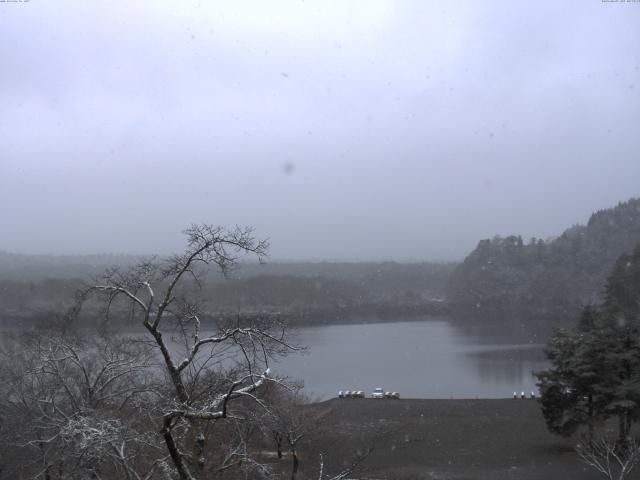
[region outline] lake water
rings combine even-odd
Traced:
[[[371,323],[300,328],[295,333],[295,342],[308,348],[305,354],[293,353],[271,366],[276,374],[304,380],[305,391],[315,399],[328,399],[337,395],[338,390],[363,390],[368,394],[376,387],[399,392],[403,398],[503,398],[512,396],[514,391],[537,391],[532,373],[548,367],[542,351],[543,346],[535,337],[501,328],[491,330],[485,324],[459,326],[457,321],[430,318],[422,321]]]
[[[326,399],[337,395],[338,390],[363,390],[368,394],[376,387],[399,392],[403,398],[502,398],[512,396],[514,391],[530,393],[537,390],[532,373],[547,367],[542,350],[543,346],[530,340],[518,344],[506,339],[499,341],[471,334],[465,328],[456,328],[447,320],[430,319],[423,321],[308,327],[297,331],[296,338],[299,344],[309,346],[306,354],[291,354],[274,366],[276,373],[304,380],[305,390],[315,398]]]

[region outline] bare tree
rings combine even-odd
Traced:
[[[326,461],[328,457],[326,452],[327,442],[335,442],[335,438],[328,440],[326,434],[332,432],[325,427],[326,416],[332,414],[330,409],[322,408],[302,392],[302,384],[283,386],[269,389],[267,397],[271,405],[268,412],[261,417],[261,428],[264,438],[275,447],[278,460],[290,460],[291,464],[288,477],[293,480],[299,477],[312,478],[316,476],[320,480],[339,480],[351,477],[354,473],[363,471],[365,460],[374,452],[381,440],[388,437],[393,431],[387,429],[377,429],[369,434],[362,435],[353,455],[349,460],[341,455],[337,456],[342,467],[339,471],[335,465],[329,467]],[[289,450],[284,456],[283,449]]]
[[[318,477],[318,480],[344,480],[354,474],[363,462],[372,454],[374,450],[373,445],[364,450],[364,452],[359,453],[349,466],[336,474],[330,475],[326,475],[324,471],[324,455],[320,453]]]
[[[296,389],[281,388],[272,390],[269,397],[272,401],[272,406],[269,410],[268,414],[263,417],[263,429],[266,435],[272,439],[276,447],[278,459],[283,459],[282,450],[284,444],[288,448],[291,459],[291,480],[296,480],[300,464],[299,450],[300,444],[306,437],[316,435],[319,427],[319,414],[308,407],[309,401],[307,397],[301,393],[299,385]]]
[[[213,452],[206,446],[210,424],[233,417],[235,422],[242,417],[242,412],[232,412],[232,406],[238,399],[249,399],[262,404],[257,392],[266,381],[273,381],[269,367],[270,359],[293,348],[287,343],[285,327],[276,318],[265,316],[244,319],[240,317],[205,333],[202,321],[202,303],[197,297],[198,288],[207,273],[206,267],[213,266],[226,275],[243,254],[252,254],[262,260],[266,254],[267,242],[255,239],[250,228],[225,229],[208,225],[194,225],[185,231],[188,245],[184,253],[162,260],[154,259],[142,261],[128,270],[111,269],[97,282],[83,291],[71,315],[75,317],[80,311],[80,306],[93,295],[100,295],[105,301],[107,315],[118,306],[143,327],[147,337],[160,358],[167,388],[159,391],[162,398],[156,407],[159,428],[173,471],[182,480],[193,480],[204,477],[207,471],[215,471],[221,467],[207,464],[208,459],[224,458],[223,452]]]
[[[605,437],[598,438],[600,439],[582,441],[577,444],[576,451],[583,462],[590,466],[610,480],[622,480],[627,479],[636,465],[640,464],[640,446],[635,439],[629,438],[624,445]]]
[[[3,361],[0,370],[0,413],[2,426],[8,427],[1,437],[5,448],[23,456],[22,460],[14,458],[12,469],[47,479],[85,477],[88,472],[96,479],[103,473],[113,472],[124,478],[135,479],[150,478],[157,465],[148,468],[148,462],[131,464],[132,457],[141,460],[149,449],[157,449],[149,431],[136,415],[131,415],[138,404],[152,400],[154,385],[147,368],[151,365],[150,351],[138,341],[122,337],[114,338],[60,335],[53,330],[42,334],[27,334],[13,339],[5,345],[0,355]]]

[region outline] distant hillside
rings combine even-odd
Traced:
[[[40,281],[46,279],[63,279],[84,278],[102,273],[107,267],[114,266],[122,267],[133,264],[143,256],[106,254],[98,255],[33,255],[12,253],[0,250],[0,280],[23,281]]]
[[[347,263],[291,263],[241,264],[225,281],[213,268],[202,288],[187,283],[187,288],[193,288],[203,300],[205,311],[212,316],[234,312],[249,312],[264,311],[279,312],[295,319],[299,324],[324,322],[337,323],[350,321],[348,317],[362,316],[387,318],[441,311],[448,279],[455,264],[423,263],[407,264],[391,262]],[[0,324],[21,325],[36,319],[44,319],[64,313],[73,302],[75,290],[111,265],[125,269],[139,258],[134,256],[111,256],[107,255],[77,256],[22,255],[0,252]]]
[[[582,305],[602,302],[606,277],[620,255],[631,252],[640,242],[640,199],[631,199],[612,208],[598,211],[592,214],[586,226],[576,225],[568,229],[560,236],[550,241],[545,241],[533,238],[525,242],[520,236],[497,237],[480,241],[478,245],[454,271],[449,282],[448,295],[452,307],[457,314],[483,319],[488,319],[536,322],[547,324],[565,321],[573,323]]]

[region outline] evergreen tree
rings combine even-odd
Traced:
[[[552,366],[548,370],[538,373],[541,408],[550,432],[566,436],[572,435],[582,426],[587,426],[592,437],[595,425],[611,417],[618,417],[618,441],[621,446],[626,444],[632,424],[640,419],[640,246],[634,250],[633,254],[620,257],[607,281],[605,302],[599,307],[585,307],[576,329],[572,331],[559,330],[550,338],[546,352]]]
[[[591,332],[570,332],[559,329],[551,338],[545,352],[553,367],[537,374],[539,382],[541,407],[547,426],[551,432],[564,436],[570,436],[583,425],[587,425],[591,436],[596,423],[606,417],[605,401],[600,394],[599,381],[602,365],[603,351]],[[585,310],[584,317],[592,314],[591,310]]]
[[[628,322],[633,322],[637,323],[640,319],[640,245],[638,245],[630,255],[623,255],[615,262],[611,275],[608,277],[605,292],[605,300],[604,305],[608,313],[617,320],[618,324],[625,324]]]
[[[611,326],[600,331],[599,343],[603,352],[601,368],[601,376],[598,387],[605,402],[605,409],[608,416],[617,416],[619,425],[619,441],[622,445],[628,437],[632,423],[638,420],[640,413],[640,329],[636,326]]]

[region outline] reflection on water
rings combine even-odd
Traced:
[[[521,391],[525,390],[528,394],[535,389],[534,382],[526,382],[522,380],[530,379],[534,371],[540,370],[546,366],[542,345],[513,345],[506,348],[497,345],[495,350],[483,351],[469,353],[465,356],[471,367],[475,369],[480,379],[484,382],[498,386],[503,385],[514,385],[513,390]]]
[[[498,398],[511,396],[514,391],[530,392],[536,390],[533,373],[546,367],[541,345],[532,343],[505,343],[505,338],[490,344],[486,338],[477,338],[452,327],[448,321],[439,319],[425,321],[348,325],[338,325],[300,329],[297,334],[299,343],[310,347],[307,354],[293,354],[278,363],[276,370],[281,374],[303,379],[308,392],[323,398],[335,396],[338,390],[356,389],[368,392],[378,386],[401,393],[402,397],[435,398]]]

